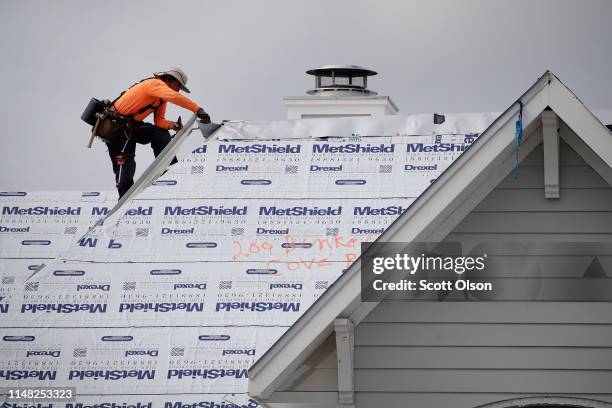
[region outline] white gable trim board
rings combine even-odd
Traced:
[[[409,242],[413,241],[440,242],[498,184],[515,168],[515,121],[520,107],[515,102],[493,122],[474,145],[463,154],[379,237],[378,241]],[[609,183],[612,165],[612,135],[566,86],[548,71],[519,98],[523,105],[524,138],[520,147],[520,161],[545,140],[545,180],[549,185],[547,195],[553,199],[558,190],[558,142],[555,138],[557,119],[560,126],[560,136],[573,148]],[[250,370],[249,394],[263,402],[283,386],[283,379],[299,368],[302,363],[332,332],[335,318],[347,318],[356,326],[376,307],[377,303],[360,303],[359,264],[358,260],[328,290],[274,345]]]

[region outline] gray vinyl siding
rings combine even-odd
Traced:
[[[612,304],[605,302],[516,302],[382,302],[355,328],[355,398],[357,407],[413,408],[467,408],[508,399],[530,396],[573,396],[612,402]],[[612,241],[612,188],[566,144],[562,143],[560,153],[560,200],[544,199],[543,176],[543,150],[541,146],[522,162],[518,179],[511,174],[480,203],[447,237],[446,241],[550,241],[561,242],[584,241]],[[336,353],[333,348],[334,336],[330,337],[310,358],[305,372],[291,384],[274,394],[273,401],[311,403],[317,406],[334,407],[337,387]],[[539,259],[539,275],[544,278],[580,279],[592,260],[591,256],[560,254]],[[512,276],[530,276],[531,270],[519,267],[521,260],[517,258],[518,265],[508,262]],[[612,256],[603,256],[598,259],[606,271],[612,271]],[[499,271],[501,277],[508,271]]]
[[[382,302],[355,330],[355,375],[357,407],[465,408],[502,400],[526,396],[569,395],[612,402],[612,304],[604,302]],[[475,208],[447,237],[447,241],[508,241],[513,240],[544,241],[612,241],[612,188],[566,144],[561,144],[560,200],[545,200],[543,186],[542,145],[522,163],[518,180],[510,175]],[[556,256],[543,259],[542,277],[581,278],[592,257]],[[600,261],[606,271],[612,270],[612,257],[601,257]]]
[[[612,240],[612,190],[605,180],[566,144],[561,142],[560,151],[560,200],[548,200],[544,198],[543,181],[543,149],[541,145],[520,164],[520,175],[516,180],[512,173],[474,209],[447,237],[446,241],[482,240],[512,241],[516,240],[567,241],[587,241]]]

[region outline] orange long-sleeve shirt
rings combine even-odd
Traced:
[[[118,113],[125,116],[132,115],[148,105],[153,104],[157,109],[154,117],[155,125],[168,130],[170,123],[165,117],[167,101],[189,110],[195,112],[199,109],[198,105],[190,99],[173,90],[164,82],[160,79],[156,78],[151,78],[143,81],[130,88],[113,104]],[[134,120],[139,121],[143,120],[155,110],[151,108],[139,114],[133,116]]]

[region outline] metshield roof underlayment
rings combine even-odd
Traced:
[[[190,148],[181,154],[179,163],[132,200],[117,222],[89,229],[115,205],[115,192],[0,192],[0,387],[75,387],[82,407],[103,403],[144,407],[214,407],[257,406],[247,395],[247,370],[359,255],[361,242],[374,240],[462,153],[495,118],[496,114],[446,115],[443,124],[433,124],[433,115],[394,116],[375,118],[314,119],[273,122],[228,122],[204,145],[195,132],[190,137]],[[77,407],[73,403],[53,403],[53,407]]]

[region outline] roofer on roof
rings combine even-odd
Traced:
[[[136,143],[145,144],[150,144],[156,158],[171,140],[169,130],[179,131],[182,127],[180,121],[170,121],[165,118],[166,107],[169,102],[194,112],[203,123],[210,123],[210,117],[201,107],[190,99],[180,94],[180,90],[190,93],[186,86],[187,76],[180,68],[172,68],[166,71],[154,73],[153,77],[147,78],[134,85],[124,92],[112,103],[110,108],[111,114],[119,117],[114,126],[103,138],[107,145],[110,158],[112,162],[119,198],[125,194],[134,183],[133,179],[136,167],[135,159],[135,151]],[[142,121],[154,112],[154,125]],[[171,164],[177,163],[176,156]]]

